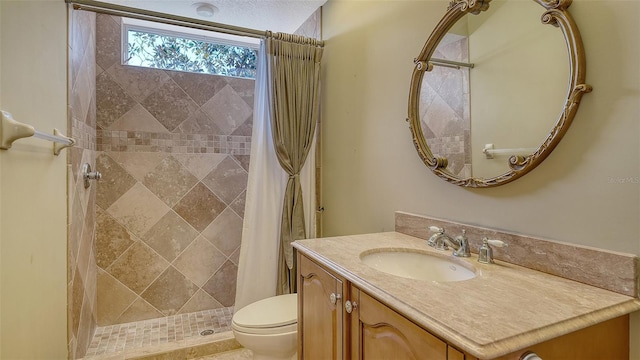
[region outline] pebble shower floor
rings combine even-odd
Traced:
[[[233,307],[227,307],[186,314],[176,315],[167,317],[101,327],[97,328],[87,351],[86,357],[109,354],[114,354],[134,349],[180,341],[200,337],[203,331],[212,330],[216,333],[231,331],[231,322],[233,314]]]

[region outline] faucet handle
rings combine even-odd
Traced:
[[[436,241],[435,241],[438,236],[438,235],[443,234],[445,230],[442,228],[434,226],[429,226],[429,230],[435,234],[430,237],[427,243],[429,246],[434,247],[436,246]]]
[[[500,247],[505,247],[509,245],[501,240],[489,239],[485,237],[483,239],[483,243],[479,249],[478,258],[478,262],[487,264],[494,263],[493,256],[493,251],[491,246]]]
[[[503,241],[494,239],[487,239],[487,243],[492,246],[501,248],[502,247],[508,247],[508,244]],[[483,242],[485,238],[486,239],[485,237],[483,240]]]
[[[440,227],[434,226],[429,226],[429,230],[432,232],[437,233],[444,233],[445,229]]]

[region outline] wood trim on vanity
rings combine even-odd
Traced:
[[[531,346],[525,349],[494,359],[495,360],[520,360],[523,352],[530,351],[536,353],[543,359],[557,359],[570,360],[593,359],[629,359],[629,315],[625,315],[564,335],[554,339]]]
[[[298,360],[333,359],[338,360],[409,359],[472,360],[488,359],[499,360],[521,360],[525,354],[534,353],[543,359],[579,360],[586,359],[629,359],[629,315],[625,314],[578,330],[572,331],[532,344],[530,334],[516,335],[522,338],[521,345],[514,347],[505,355],[483,352],[486,356],[471,355],[472,350],[462,351],[427,327],[420,325],[360,288],[349,280],[349,276],[344,276],[325,267],[322,262],[309,257],[301,251],[298,255],[299,264],[298,275],[301,279],[299,291],[299,314]],[[331,293],[340,293],[344,296],[338,301],[329,301]],[[509,327],[515,325],[519,318],[515,317],[506,323],[499,324]],[[466,338],[473,344],[473,338]]]
[[[573,244],[542,239],[471,225],[402,212],[395,212],[395,231],[427,240],[431,235],[428,230],[429,226],[444,227],[449,235],[459,235],[464,228],[472,251],[476,253],[481,243],[482,237],[486,237],[505,241],[509,246],[504,248],[494,249],[494,258],[503,261],[565,278],[625,295],[638,298],[640,293],[639,276],[639,262],[638,257],[632,254],[621,253]]]

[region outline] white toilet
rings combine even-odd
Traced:
[[[244,347],[252,351],[254,360],[289,360],[297,358],[297,294],[287,294],[264,299],[251,304],[237,311],[232,317],[232,330],[237,341]]]

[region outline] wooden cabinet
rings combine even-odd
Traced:
[[[299,270],[298,296],[299,306],[298,328],[299,332],[298,358],[307,360],[328,359],[413,359],[420,360],[424,359],[447,360],[447,344],[373,298],[356,287],[347,283],[343,278],[325,269],[311,260],[299,254],[298,258]],[[351,306],[350,311],[345,310]]]
[[[396,359],[417,360],[424,359],[447,360],[447,344],[371,297],[354,286],[351,286],[350,295],[353,310],[351,314],[351,359],[355,360],[374,359]]]
[[[298,324],[298,358],[306,360],[344,359],[363,360],[405,359],[428,360],[479,360],[462,352],[396,312],[339,276],[327,270],[299,253]],[[543,359],[629,359],[629,316],[625,315],[526,348],[501,357],[495,360],[518,360],[529,351],[535,352]]]
[[[344,280],[328,272],[309,259],[298,255],[299,272],[298,279],[298,355],[300,359],[344,359],[347,348],[345,337],[345,313],[342,304],[343,300],[346,295],[346,289]]]
[[[519,360],[524,352],[530,351],[536,353],[542,360],[553,359],[571,360],[596,359],[629,359],[629,316],[625,315],[564,335],[548,341],[543,342],[498,358],[494,360]]]

